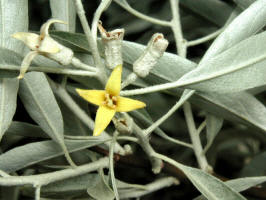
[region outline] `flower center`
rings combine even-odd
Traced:
[[[113,109],[116,108],[117,102],[117,96],[116,96],[106,93],[105,96],[104,105],[106,105],[108,107]]]

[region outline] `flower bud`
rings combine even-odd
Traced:
[[[115,68],[115,66],[123,64],[121,48],[122,48],[122,43],[124,35],[124,29],[116,29],[110,32],[107,32],[99,22],[98,26],[102,39],[102,41],[104,45],[105,63],[107,67],[111,69]]]
[[[168,45],[168,41],[164,38],[163,34],[157,33],[153,35],[146,48],[143,54],[134,62],[133,67],[133,71],[140,77],[146,77],[149,73],[152,68],[156,65],[160,57],[162,56],[166,49]]]
[[[114,117],[114,121],[113,121],[116,128],[119,132],[119,133],[126,134],[131,134],[132,132],[133,127],[131,126],[133,126],[133,122],[132,118],[125,116],[123,117],[122,117],[118,119],[115,119]]]

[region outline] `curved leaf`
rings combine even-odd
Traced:
[[[64,143],[64,133],[63,120],[61,112],[59,107],[55,99],[54,95],[46,78],[44,74],[39,72],[31,72],[26,74],[24,79],[21,82],[19,93],[21,99],[26,109],[29,114],[51,138],[59,144],[64,151],[67,159],[70,164],[74,165],[69,157],[68,152]]]
[[[6,48],[6,51],[1,53],[1,61],[3,62],[7,61],[5,57],[8,53],[8,49],[15,51],[19,53],[23,53],[24,48],[24,44],[13,38],[11,36],[13,33],[21,31],[28,31],[28,0],[15,0],[11,1],[5,0],[0,0],[0,48]],[[16,110],[17,95],[19,82],[15,79],[0,79],[0,142],[3,135],[10,125]],[[8,56],[12,63],[14,58],[10,58],[10,56]],[[23,12],[16,12],[19,10],[23,10]]]
[[[8,173],[10,172],[14,172],[18,170],[37,163],[53,158],[63,155],[64,153],[57,143],[53,141],[43,141],[41,142],[37,142],[31,143],[21,146],[14,148],[0,155],[0,169]],[[95,139],[91,141],[76,141],[66,140],[65,142],[69,152],[73,152],[94,146],[104,142],[100,139],[96,140]]]
[[[177,84],[184,85],[184,86],[194,90],[206,92],[217,92],[221,93],[236,92],[244,90],[250,89],[264,85],[266,85],[266,77],[265,79],[266,69],[265,67],[266,63],[266,51],[265,47],[266,37],[266,31],[261,33],[242,41],[236,45],[215,57],[211,58],[207,61],[199,64],[197,68],[186,74],[178,80]]]
[[[0,79],[0,142],[3,135],[6,131],[10,125],[12,121],[12,119],[15,113],[17,104],[17,98],[18,86],[18,81],[16,78],[15,80],[9,79]]]
[[[266,1],[264,0],[257,0],[257,1],[244,11],[230,23],[226,29],[219,35],[209,48],[200,62],[200,64],[207,62],[210,58],[215,56],[226,50],[231,47],[243,40],[254,34],[260,30],[265,26],[266,22]]]

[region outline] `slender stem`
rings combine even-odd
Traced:
[[[201,169],[205,171],[209,171],[209,166],[206,158],[204,154],[202,154],[203,149],[202,146],[198,132],[197,132],[195,124],[191,107],[189,102],[185,102],[183,106],[186,120],[188,127],[188,129],[193,146],[193,149],[199,165]],[[172,28],[174,35],[177,47],[177,52],[180,56],[185,58],[186,57],[187,45],[183,37],[182,33],[182,29],[180,20],[179,9],[179,0],[170,0],[170,4],[173,16],[172,23]],[[191,95],[196,91],[191,90],[193,91],[190,91]],[[179,82],[174,83],[177,85],[178,83]]]
[[[97,73],[89,71],[79,70],[74,69],[60,68],[58,66],[58,68],[46,66],[40,66],[42,67],[33,66],[35,67],[30,67],[26,70],[29,71],[36,71],[49,73],[62,74],[69,75],[73,75],[84,76],[93,77],[97,76]],[[20,71],[20,66],[12,65],[1,65],[0,68],[0,70],[7,70]]]
[[[37,186],[35,190],[35,200],[40,200],[40,199],[41,195],[40,197],[41,191],[41,186]]]
[[[178,55],[182,56],[180,57],[185,57],[186,53],[186,43],[183,37],[181,25],[179,11],[179,0],[170,0],[170,4],[173,17],[171,23],[171,27],[174,34],[174,38],[175,38]]]
[[[92,35],[88,22],[86,18],[85,13],[81,0],[74,0],[78,16],[79,16],[81,23],[82,26],[84,31],[91,50],[92,55],[94,59],[94,61],[97,67],[99,68],[101,76],[99,78],[102,83],[105,83],[107,79],[107,76],[106,76],[104,64],[102,63],[97,46],[97,44]]]
[[[220,33],[224,31],[225,27],[222,28],[208,35],[198,39],[190,41],[187,42],[187,47],[194,46],[198,45],[213,39],[217,37]]]
[[[53,172],[42,174],[37,175],[21,176],[0,177],[0,185],[5,186],[28,185],[26,184],[29,184],[35,186],[33,187],[46,185],[57,181],[62,180],[69,178],[78,176],[94,171],[100,168],[108,168],[108,157],[104,157],[94,162],[83,165],[78,167],[74,169],[71,168]]]
[[[64,136],[66,139],[75,140],[85,140],[94,141],[103,140],[94,136],[70,136],[66,135]],[[120,136],[116,138],[118,139],[116,140],[125,140],[134,142],[138,142],[138,139],[134,137],[126,136]],[[107,139],[105,139],[107,140],[103,142],[106,142],[112,140],[111,138]]]
[[[172,185],[178,185],[179,183],[180,182],[176,179],[172,177],[166,177],[153,181],[155,182],[150,183],[146,185],[145,186],[145,190],[140,190],[124,193],[119,196],[124,199],[131,198],[135,198],[140,197],[153,192]]]
[[[93,18],[92,25],[92,30],[91,28],[92,35],[94,39],[96,42],[97,44],[97,29],[98,23],[103,12],[108,8],[112,1],[113,0],[102,0],[95,13]]]
[[[207,171],[209,170],[209,166],[206,158],[204,154],[202,154],[203,150],[202,146],[198,132],[195,127],[196,127],[194,121],[192,112],[191,107],[189,103],[185,103],[184,106],[184,110],[185,118],[187,123],[190,136],[192,143],[194,147],[194,152],[200,167],[202,170]]]
[[[183,86],[176,81],[174,82],[173,82],[161,84],[156,85],[143,88],[130,90],[125,90],[120,92],[120,95],[123,96],[130,96],[144,94],[157,92],[161,91],[178,87]]]
[[[148,16],[143,14],[142,13],[137,11],[130,6],[126,1],[114,0],[116,3],[129,12],[139,18],[152,23],[155,24],[161,25],[162,26],[166,26],[170,27],[171,25],[171,23],[167,21],[161,20],[151,17]],[[122,3],[125,2],[127,3]]]
[[[97,68],[90,66],[81,62],[78,58],[74,57],[73,57],[71,61],[71,64],[78,68],[82,69],[87,71],[98,72]]]
[[[146,137],[143,133],[142,129],[139,127],[134,123],[133,125],[133,129],[134,133],[138,139],[140,145],[144,151],[148,156],[151,162],[152,166],[152,171],[156,174],[158,174],[161,170],[163,166],[163,163],[161,159],[158,159],[153,156],[154,153],[156,153],[152,147],[149,142],[148,137]]]
[[[197,134],[200,134],[202,131],[206,126],[206,120],[204,120],[200,125],[197,130]]]
[[[144,134],[147,136],[148,135],[157,128],[161,124],[167,119],[181,106],[182,106],[184,102],[188,100],[194,93],[194,91],[191,91],[185,95],[185,97],[179,99],[181,100],[177,101],[175,105],[164,115],[149,127],[144,131]]]
[[[117,200],[119,200],[119,196],[117,187],[115,178],[114,169],[113,154],[114,156],[114,148],[116,141],[116,139],[119,133],[118,131],[115,131],[113,137],[111,144],[109,148],[109,171],[111,179],[112,186],[116,199]]]
[[[156,133],[156,134],[164,139],[174,143],[180,145],[190,148],[194,149],[193,148],[193,145],[179,140],[168,136],[167,134],[158,127],[153,131]],[[137,115],[140,120],[142,120],[144,123],[149,125],[153,123],[154,122],[150,121],[146,118],[137,112],[132,111],[134,112],[134,115]]]

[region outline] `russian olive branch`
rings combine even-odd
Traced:
[[[189,102],[185,102],[183,107],[188,129],[193,146],[193,149],[198,162],[200,168],[204,171],[209,171],[209,165],[206,158],[205,154],[202,154],[203,150],[201,142],[200,137],[196,128],[193,116],[192,109]],[[172,20],[172,30],[174,34],[175,39],[177,48],[177,54],[184,58],[186,57],[187,45],[183,37],[181,24],[180,20],[179,9],[179,0],[170,0],[170,4],[172,12],[173,17]],[[189,91],[190,95],[189,97],[193,95],[195,91]]]
[[[41,72],[58,74],[71,75],[85,76],[90,77],[94,77],[98,76],[98,73],[91,71],[80,70],[74,69],[56,67],[44,66],[36,66],[32,67],[32,66],[28,68],[27,71],[36,71]],[[12,65],[1,65],[0,68],[0,70],[8,70],[17,71],[19,72],[21,68],[20,66]]]
[[[86,18],[85,13],[81,0],[73,0],[75,4],[77,13],[78,15],[82,26],[88,42],[94,61],[96,65],[99,69],[99,72],[100,76],[98,76],[100,81],[103,83],[105,83],[107,79],[107,77],[105,71],[105,67],[101,60],[101,58],[97,47],[97,43],[94,39],[89,26],[88,22]]]
[[[104,85],[107,79],[107,78],[103,63],[101,61],[100,55],[96,44],[96,40],[94,40],[94,39],[89,26],[86,18],[84,9],[81,0],[74,0],[75,2],[77,12],[79,17],[86,36],[95,62],[96,64],[99,68],[100,72],[99,73],[104,77],[98,76],[99,79]],[[142,132],[142,128],[141,130],[140,128],[135,131],[142,147],[149,157],[151,155],[150,152],[154,151],[150,144],[149,145],[149,140],[146,138]],[[150,157],[153,167],[153,171],[158,174],[162,166],[161,165],[162,161],[161,160],[156,158]],[[138,127],[133,120],[133,125],[134,127]]]
[[[0,177],[0,185],[5,186],[10,186],[31,185],[34,187],[38,188],[39,186],[43,186],[51,183],[69,178],[85,174],[96,170],[100,168],[108,168],[109,164],[109,159],[108,157],[104,157],[97,160],[97,161],[73,168],[66,169],[58,171],[43,174],[35,175],[22,176],[18,176]]]

